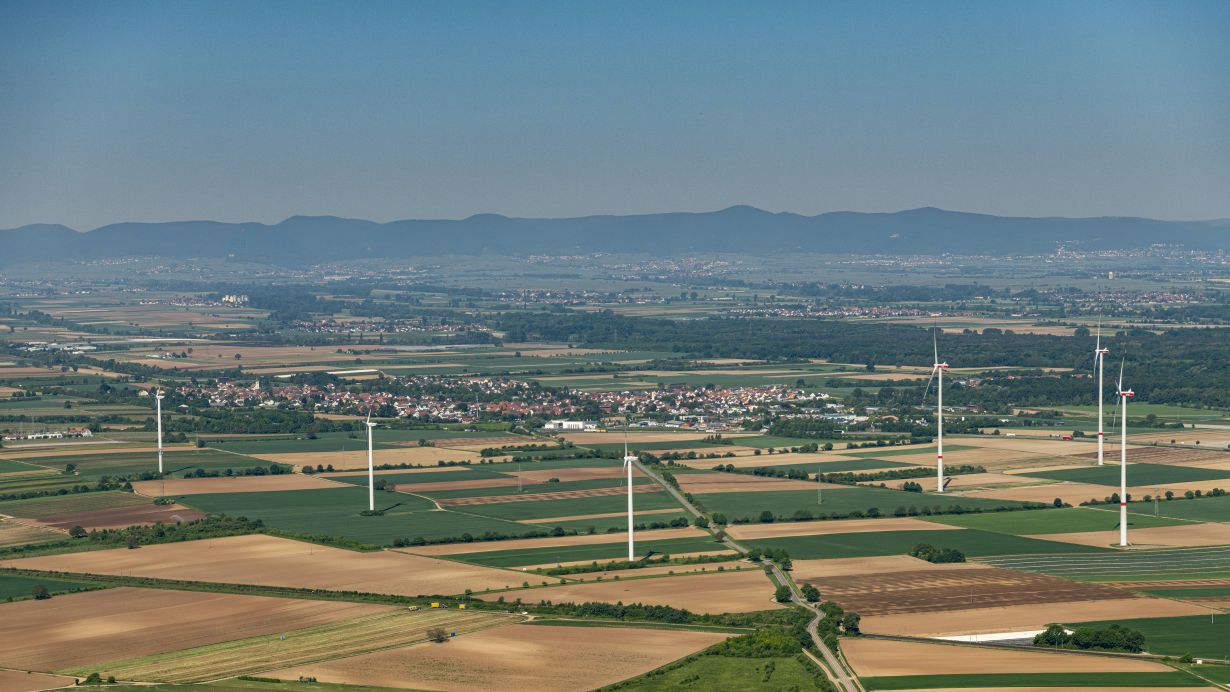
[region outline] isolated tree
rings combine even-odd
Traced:
[[[35,600],[46,600],[51,598],[51,594],[45,585],[37,584],[32,588],[32,595]]]
[[[860,627],[861,617],[858,613],[850,612],[844,615],[841,621],[842,628],[847,634],[856,635],[860,633]]]
[[[426,634],[429,640],[436,643],[445,643],[450,639],[449,634],[443,627],[434,627],[427,630]]]
[[[78,525],[73,527],[69,530],[68,534],[71,538],[78,539],[86,537],[88,535],[86,530]]]
[[[792,594],[790,588],[784,585],[782,585],[777,587],[775,594],[775,600],[780,603],[790,602]]]

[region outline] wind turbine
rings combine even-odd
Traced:
[[[1127,409],[1128,401],[1134,394],[1133,390],[1123,388],[1123,364],[1121,360],[1121,366],[1117,388],[1117,392],[1122,409],[1121,446],[1120,462],[1121,466],[1120,503],[1120,547],[1128,547],[1127,528],[1127,506],[1128,502],[1127,489],[1127,432],[1126,428],[1127,422]]]
[[[1099,467],[1104,465],[1104,435],[1103,412],[1104,386],[1103,382],[1104,356],[1109,353],[1109,349],[1100,346],[1100,327],[1101,319],[1099,318],[1098,328],[1094,356],[1098,370],[1098,418],[1097,447],[1097,459]]]
[[[627,474],[627,507],[628,555],[628,561],[632,562],[635,558],[634,551],[634,537],[633,522],[634,518],[633,499],[633,464],[639,457],[629,454],[627,432],[628,422],[625,416],[624,427],[624,456],[623,461]]]
[[[156,402],[157,430],[158,471],[161,476],[164,470],[163,455],[163,434],[161,405],[164,398],[163,392],[160,388],[156,390],[155,398]]]
[[[944,479],[943,452],[943,372],[950,366],[945,362],[940,362],[938,355],[938,337],[933,331],[933,344],[934,362],[933,367],[924,396],[924,402],[932,381],[937,379],[937,493],[943,493],[945,484]]]
[[[371,414],[369,410],[365,424],[367,431],[367,452],[369,483],[369,511],[374,512],[374,475],[373,452],[373,428],[378,424],[371,421]]]

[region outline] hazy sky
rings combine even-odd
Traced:
[[[83,229],[121,220],[219,219],[275,222],[293,214],[332,214],[367,218],[460,217],[484,211],[531,217],[712,209],[743,203],[776,211],[889,210],[926,206],[1016,215],[1141,215],[1162,218],[1230,217],[1230,2],[965,1],[847,2],[434,2],[96,1],[0,0],[0,228],[49,221]]]

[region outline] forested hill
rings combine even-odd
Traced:
[[[0,231],[0,264],[39,260],[136,256],[197,257],[235,256],[291,264],[362,258],[484,253],[517,254],[624,252],[676,255],[703,252],[735,252],[765,255],[801,252],[868,254],[1049,254],[1061,245],[1071,249],[1098,250],[1136,249],[1161,244],[1201,250],[1230,250],[1230,221],[1163,221],[1125,217],[1067,218],[1002,217],[926,208],[890,213],[834,212],[811,217],[739,206],[713,212],[545,219],[512,218],[496,215],[477,215],[461,220],[405,220],[381,223],[355,219],[296,216],[275,225],[202,221],[114,224],[83,233],[60,225],[40,224]]]

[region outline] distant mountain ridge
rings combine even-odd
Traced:
[[[401,220],[384,223],[327,216],[293,216],[277,224],[190,221],[112,224],[82,233],[61,225],[37,224],[0,231],[0,265],[43,260],[159,256],[178,258],[236,256],[283,264],[313,263],[347,259],[493,253],[508,255],[608,252],[646,253],[669,256],[707,252],[735,252],[762,255],[807,252],[863,254],[1047,254],[1061,245],[1080,250],[1129,250],[1164,244],[1195,250],[1230,250],[1230,220],[1170,221],[1125,217],[1061,218],[1004,217],[928,208],[882,213],[834,212],[811,216],[770,212],[747,206],[736,206],[717,211],[538,219],[482,214],[458,220]]]

